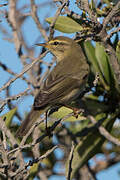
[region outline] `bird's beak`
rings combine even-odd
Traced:
[[[48,47],[48,43],[38,43],[34,45],[46,47],[47,48]]]

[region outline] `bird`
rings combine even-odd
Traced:
[[[41,46],[42,46],[48,49],[56,58],[56,66],[53,68],[44,81],[42,87],[40,87],[39,91],[35,98],[33,106],[31,111],[27,116],[18,129],[16,135],[19,136],[25,136],[29,130],[41,114],[42,114],[52,108],[58,106],[66,105],[66,106],[72,102],[72,101],[77,99],[81,93],[85,88],[88,79],[89,73],[89,69],[90,69],[85,56],[80,45],[74,40],[68,37],[62,36],[57,36],[45,43],[39,43],[36,45]]]

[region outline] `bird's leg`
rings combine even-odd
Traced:
[[[46,132],[48,128],[47,125],[47,119],[48,109],[45,113],[45,126]]]
[[[72,109],[74,114],[73,116],[77,119],[79,114],[79,113],[83,113],[84,111],[84,109],[80,109],[75,107],[72,107],[68,105],[65,105],[65,107]]]
[[[80,109],[76,108],[73,108],[74,117],[77,119],[79,114]]]
[[[84,113],[84,109],[81,109],[73,107],[74,108],[70,108],[73,110],[74,116],[77,120],[79,114],[82,113]]]
[[[48,109],[45,113],[45,128],[47,135],[48,133],[49,138],[53,135],[50,131],[50,129],[47,125],[47,121],[48,113]]]

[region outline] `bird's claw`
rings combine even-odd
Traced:
[[[77,119],[79,114],[82,113],[84,113],[84,110],[83,109],[73,108],[73,111],[74,115],[73,116]]]

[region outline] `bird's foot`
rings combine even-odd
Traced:
[[[77,119],[79,114],[82,113],[84,113],[84,109],[72,108],[73,110],[74,115],[73,116]]]
[[[73,110],[74,115],[72,115],[76,118],[78,118],[78,116],[80,113],[84,113],[84,109],[76,108],[77,107],[72,107],[68,105],[64,105],[64,106]]]
[[[46,128],[45,130],[47,135],[50,139],[53,135],[53,133],[51,131],[50,127],[46,127]]]

